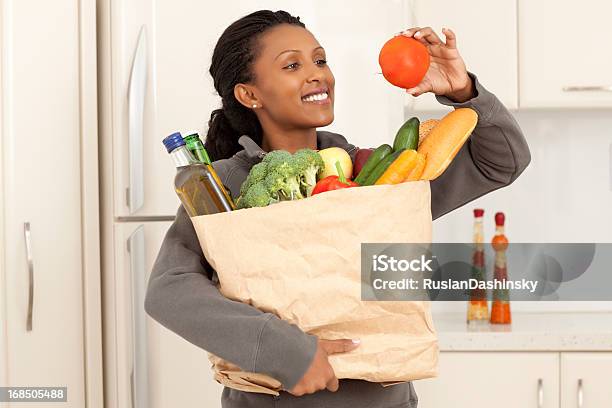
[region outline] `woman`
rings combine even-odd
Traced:
[[[303,333],[299,328],[249,305],[229,300],[222,296],[215,285],[216,275],[204,258],[190,219],[182,207],[164,240],[150,278],[145,304],[147,313],[162,324],[192,343],[237,365],[247,371],[265,373],[281,381],[284,391],[277,397],[225,388],[222,397],[223,407],[416,407],[417,397],[411,382],[384,388],[377,384],[359,380],[337,380],[327,358],[330,353],[347,352],[359,346],[350,339],[327,340]],[[210,69],[216,89],[222,99],[222,108],[211,113],[206,147],[223,182],[236,198],[251,166],[260,161],[267,151],[283,149],[292,152],[302,148],[321,149],[334,146],[342,147],[353,157],[357,148],[340,135],[316,130],[333,122],[334,77],[326,61],[325,51],[300,20],[285,12],[258,11],[236,21],[223,32],[215,48]],[[457,50],[455,36],[451,30],[443,30],[447,42],[442,42],[431,28],[414,27],[400,34],[418,39],[427,46],[431,56],[431,66],[422,83],[406,91],[416,96],[433,91],[440,103],[455,107],[471,107],[479,113],[478,126],[445,173],[431,183],[432,211],[434,219],[482,195],[512,183],[530,162],[530,153],[518,124],[495,96],[481,86],[474,75],[468,72]]]

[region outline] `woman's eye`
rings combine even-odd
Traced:
[[[284,67],[286,69],[293,69],[297,68],[299,64],[297,63],[294,63],[290,64]]]
[[[323,59],[320,59],[316,61],[316,64],[319,65],[325,65],[327,64],[327,60]]]

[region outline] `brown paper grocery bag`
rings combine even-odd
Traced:
[[[205,256],[219,276],[221,293],[228,298],[250,304],[263,311],[273,313],[306,332],[324,339],[359,338],[362,344],[353,352],[330,355],[330,362],[338,378],[360,379],[390,385],[395,383],[437,376],[438,344],[428,302],[410,301],[361,301],[361,243],[430,243],[432,230],[429,181],[418,181],[399,184],[362,187],[330,191],[301,200],[284,202],[265,207],[194,217],[192,221]],[[270,393],[277,395],[282,386],[277,380],[262,374],[244,372],[239,367],[210,354],[217,381],[227,386],[245,391]]]

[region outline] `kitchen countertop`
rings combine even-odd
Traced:
[[[434,325],[438,334],[440,351],[612,351],[612,312],[556,313],[524,313],[513,313],[511,325],[494,325],[487,323],[479,327],[468,326],[465,320],[465,314],[453,313],[433,314]]]

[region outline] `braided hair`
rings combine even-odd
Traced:
[[[230,157],[241,150],[238,140],[240,136],[247,134],[259,145],[262,141],[262,129],[258,119],[254,112],[240,103],[234,96],[234,86],[239,83],[248,83],[254,80],[252,65],[258,54],[258,39],[266,30],[281,24],[290,24],[306,28],[299,19],[284,11],[260,10],[243,17],[233,23],[224,30],[215,47],[209,71],[213,79],[215,88],[222,100],[222,107],[213,111],[208,124],[208,131],[205,143],[205,147],[212,160],[218,160]]]

